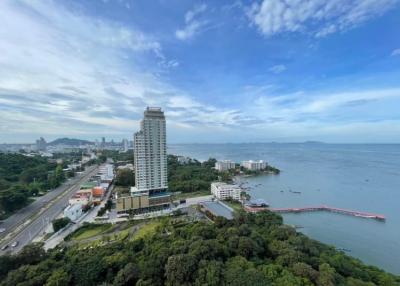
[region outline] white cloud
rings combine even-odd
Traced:
[[[286,70],[286,66],[284,65],[276,65],[272,66],[269,70],[270,71],[273,73],[278,74],[284,72]]]
[[[300,92],[275,96],[268,94],[261,95],[255,100],[255,104],[252,109],[247,111],[248,114],[255,114],[263,112],[275,118],[284,118],[284,122],[299,121],[307,121],[311,118],[319,120],[323,117],[333,118],[337,115],[343,114],[343,108],[354,108],[387,100],[400,99],[400,88],[387,89],[365,90],[346,92],[330,92],[308,93]],[[370,114],[358,113],[348,115],[360,120],[367,118],[373,118],[373,113],[378,110],[369,110]]]
[[[391,56],[400,56],[400,48],[398,49],[396,49],[392,51]]]
[[[196,6],[191,10],[188,11],[185,15],[185,22],[188,23],[193,20],[195,16],[202,13],[206,11],[207,7],[207,5],[206,4],[203,4]]]
[[[307,1],[299,0],[264,0],[260,3],[254,3],[249,9],[247,13],[252,24],[256,25],[260,32],[266,36],[270,36],[284,32],[299,32],[310,33],[317,37],[322,37],[335,32],[348,30],[370,19],[381,15],[392,7],[394,7],[398,0],[312,0]]]
[[[16,1],[0,1],[0,122],[2,138],[15,138],[16,134],[34,133],[38,135],[54,134],[71,135],[75,134],[89,136],[93,134],[131,134],[136,128],[145,106],[160,106],[166,111],[169,126],[173,128],[193,128],[199,131],[199,126],[210,130],[223,129],[228,125],[240,125],[243,115],[231,109],[221,109],[194,99],[190,94],[178,89],[159,76],[160,69],[175,68],[179,66],[179,62],[163,55],[161,44],[151,36],[131,27],[124,26],[116,22],[90,17],[51,1]],[[194,16],[187,16],[191,22]]]
[[[199,19],[198,18],[205,12],[207,8],[206,4],[200,4],[202,5],[195,6],[193,9],[186,12],[185,17],[185,26],[181,29],[176,30],[175,35],[179,40],[186,40],[191,38],[196,34],[200,32],[202,28],[203,28],[207,25],[208,21]]]

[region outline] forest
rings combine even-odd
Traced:
[[[30,203],[32,197],[36,196],[43,192],[56,187],[60,185],[65,178],[62,167],[63,166],[48,162],[48,159],[40,156],[30,157],[21,154],[9,153],[0,153],[0,219],[4,218]]]
[[[218,216],[213,223],[204,221],[189,223],[166,218],[153,234],[130,241],[119,241],[92,248],[60,247],[45,253],[39,244],[27,246],[18,256],[0,256],[0,285],[49,285],[139,285],[211,285],[253,286],[264,285],[284,286],[305,285],[332,286],[337,285],[359,286],[380,285],[400,285],[400,277],[385,272],[375,267],[365,265],[357,259],[348,256],[332,247],[310,239],[289,226],[283,225],[280,215],[269,212],[254,214],[238,212],[231,222]]]
[[[172,155],[168,155],[168,183],[169,191],[174,192],[181,192],[186,193],[200,191],[209,190],[211,182],[218,179],[218,172],[213,168],[215,164],[216,160],[214,159],[210,159],[202,163],[194,159],[186,158],[189,160],[184,163],[180,163],[177,156]]]

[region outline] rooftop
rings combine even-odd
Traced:
[[[227,219],[233,219],[233,214],[232,210],[228,208],[224,205],[217,201],[213,201],[215,202],[204,202],[202,203],[204,207],[214,215],[217,216],[221,216],[226,218]]]

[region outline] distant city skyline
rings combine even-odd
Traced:
[[[320,141],[331,143],[400,143],[400,38],[397,31],[400,26],[400,4],[398,0],[365,1],[359,0],[306,1],[283,0],[211,1],[96,1],[4,0],[0,4],[0,143],[33,143],[42,136],[47,142],[63,137],[91,140],[102,139],[120,141],[126,138],[130,140],[137,129],[145,106],[161,106],[167,119],[168,143],[289,142]]]

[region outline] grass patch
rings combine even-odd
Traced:
[[[153,221],[143,226],[133,235],[132,240],[144,238],[156,232],[157,227],[161,225],[161,222],[159,221]]]
[[[241,208],[243,208],[241,203],[236,201],[223,201],[223,203],[224,203],[235,210],[235,211],[239,211],[243,209]]]
[[[86,224],[69,235],[64,239],[67,240],[81,240],[93,237],[99,235],[108,231],[112,228],[112,224]]]

